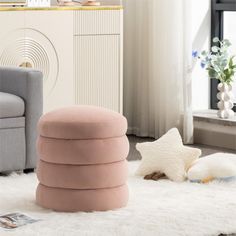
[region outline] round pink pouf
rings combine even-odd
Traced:
[[[125,117],[120,114],[107,109],[91,106],[73,106],[56,110],[48,113],[42,116],[38,124],[39,135],[37,145],[38,154],[40,158],[38,162],[37,175],[40,183],[37,188],[36,195],[36,202],[40,206],[58,211],[69,212],[83,211],[87,212],[94,211],[103,211],[115,209],[126,206],[128,199],[128,189],[126,182],[128,174],[128,170],[126,158],[129,151],[129,143],[126,136],[127,126],[127,121]]]

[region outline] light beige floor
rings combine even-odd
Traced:
[[[151,142],[155,140],[151,138],[142,138],[131,135],[128,136],[130,143],[130,150],[128,158],[128,160],[139,160],[141,159],[141,155],[139,153],[136,149],[135,147],[136,143],[149,142]],[[219,152],[231,153],[235,153],[236,155],[236,151],[235,150],[231,150],[222,148],[215,147],[202,145],[197,145],[198,144],[194,145],[190,145],[199,148],[202,150],[202,156],[204,156]]]

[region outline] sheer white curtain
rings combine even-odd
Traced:
[[[177,127],[183,135],[184,143],[191,143],[193,130],[192,120],[191,99],[191,36],[190,0],[124,0],[124,24],[125,28],[124,45],[124,113],[128,120],[129,124],[129,132],[141,136],[159,137],[172,127]]]

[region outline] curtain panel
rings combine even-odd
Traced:
[[[193,127],[191,103],[191,64],[192,60],[191,55],[192,48],[191,43],[191,25],[190,0],[124,0],[124,25],[125,29],[124,36],[124,115],[127,117],[129,125],[129,133],[139,136],[145,136],[158,138],[171,128],[176,127],[178,128],[183,137],[184,143],[192,143],[193,139]]]

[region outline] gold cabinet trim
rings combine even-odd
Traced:
[[[50,7],[0,7],[0,11],[36,11],[53,10],[63,11],[66,10],[85,10],[83,11],[90,10],[122,10],[123,8],[123,6],[52,6]]]

